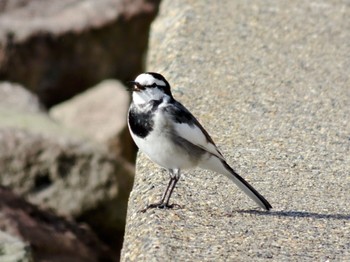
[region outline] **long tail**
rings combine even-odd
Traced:
[[[266,210],[270,210],[272,207],[268,201],[256,190],[245,180],[239,175],[227,164],[225,160],[220,159],[215,156],[212,156],[208,159],[200,163],[199,167],[223,174],[233,181],[238,187],[254,201],[262,208]]]

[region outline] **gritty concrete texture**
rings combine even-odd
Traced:
[[[126,232],[122,254],[122,261],[350,261],[350,128],[350,1],[280,1],[276,0],[264,1],[185,1],[163,0],[160,15],[152,27],[148,60],[148,70],[161,72],[172,83],[174,96],[181,101],[196,115],[212,136],[231,165],[269,200],[274,208],[269,213],[259,209],[224,176],[201,170],[186,171],[176,189],[173,200],[183,208],[172,210],[150,210],[144,213],[139,212],[146,205],[156,201],[161,195],[169,176],[139,153],[134,189],[130,195]]]

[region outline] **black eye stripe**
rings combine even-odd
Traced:
[[[150,87],[154,88],[158,86],[156,85],[158,84],[154,83],[151,85],[144,85],[144,87]]]

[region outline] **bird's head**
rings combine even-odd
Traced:
[[[138,75],[134,81],[130,81],[133,85],[132,89],[133,93],[133,102],[139,104],[146,103],[152,100],[158,100],[162,99],[167,96],[172,98],[171,89],[170,91],[170,86],[167,80],[160,74],[152,72],[146,72]]]

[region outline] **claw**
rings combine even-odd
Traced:
[[[140,211],[140,212],[144,213],[149,209],[153,208],[162,209],[181,209],[182,207],[180,205],[176,204],[170,204],[172,205],[165,203],[154,203],[149,205],[145,208]]]

